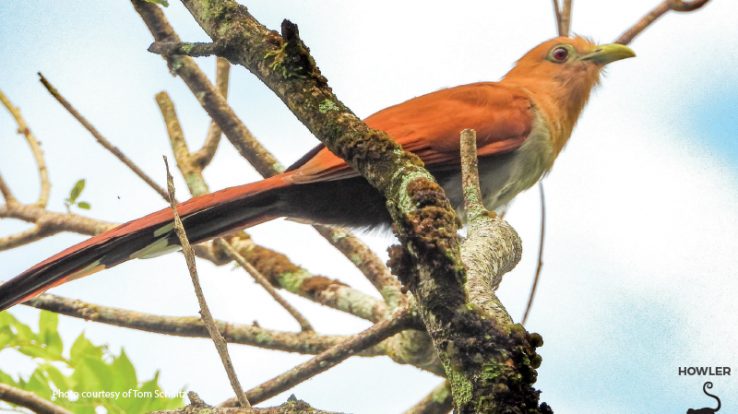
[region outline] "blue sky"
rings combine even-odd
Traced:
[[[712,404],[701,393],[701,379],[676,376],[680,365],[732,365],[738,373],[738,353],[729,344],[738,342],[737,264],[738,204],[738,31],[734,22],[738,3],[713,1],[705,9],[690,15],[668,15],[633,43],[639,58],[614,64],[592,98],[570,142],[546,180],[549,220],[544,276],[529,327],[545,336],[539,381],[543,398],[561,413],[671,413]],[[171,94],[193,147],[205,136],[208,119],[179,79],[171,77],[161,59],[145,52],[151,38],[127,2],[0,1],[0,87],[20,108],[45,149],[53,183],[51,209],[63,210],[62,201],[77,178],[87,178],[92,217],[123,222],[164,206],[163,201],[103,150],[45,93],[34,74],[41,70],[96,126],[155,178],[164,181],[160,155],[170,153],[153,95],[163,89]],[[550,5],[531,0],[512,2],[470,1],[459,7],[430,2],[259,1],[246,3],[257,18],[274,29],[285,16],[298,23],[302,34],[338,95],[361,116],[413,96],[447,86],[499,78],[525,50],[554,33]],[[93,340],[124,348],[144,377],[159,369],[167,391],[189,386],[211,403],[229,396],[229,389],[210,342],[166,337],[63,318],[60,325],[68,342],[83,329]],[[359,413],[400,412],[437,384],[439,380],[409,367],[397,367],[385,359],[354,359],[294,389],[296,394],[322,408]],[[172,315],[195,315],[195,303],[181,257],[172,255],[158,259],[133,262],[56,289],[57,294],[115,306]],[[233,68],[230,102],[252,130],[287,165],[317,142],[273,95],[243,68]],[[202,263],[201,272],[215,315],[220,318],[293,331],[295,324],[242,274]],[[286,253],[296,262],[371,293],[371,286],[346,262],[304,226],[280,221],[256,227],[250,232],[257,241]],[[538,220],[536,191],[520,195],[507,217],[524,238],[523,262],[504,280],[499,294],[514,316],[521,315],[535,262]],[[652,2],[632,0],[605,7],[602,2],[575,2],[573,30],[604,42],[612,39],[644,13]],[[21,200],[33,200],[38,190],[31,159],[8,115],[0,111],[0,171]],[[257,384],[306,358],[233,346],[234,360],[245,386]],[[83,237],[66,233],[0,255],[1,278],[8,278]],[[258,179],[252,169],[225,142],[206,175],[213,189]],[[290,296],[289,300],[305,311],[322,333],[350,333],[368,324]],[[166,12],[183,39],[206,40],[182,6],[174,0]],[[714,381],[726,412],[738,411],[738,380],[723,377]],[[28,370],[16,354],[0,352],[0,366]],[[381,255],[392,240],[388,235],[363,236]],[[36,311],[20,306],[11,312],[28,322],[36,319]],[[15,221],[0,221],[0,235],[25,227]],[[212,75],[213,61],[201,59],[202,67]],[[187,364],[181,361],[194,354],[202,357]]]

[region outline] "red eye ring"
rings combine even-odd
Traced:
[[[566,47],[559,46],[554,49],[551,53],[552,58],[556,61],[559,62],[565,62],[569,55],[569,51]]]

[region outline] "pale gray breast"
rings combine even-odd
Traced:
[[[494,210],[510,202],[518,193],[531,187],[551,168],[555,156],[552,150],[545,124],[540,119],[536,119],[533,130],[521,147],[510,153],[495,156],[480,158],[479,163],[480,182],[485,205],[489,210]],[[443,178],[441,184],[449,198],[460,213],[463,208],[463,200],[460,173],[456,172]]]

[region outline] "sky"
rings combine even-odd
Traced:
[[[545,181],[548,217],[543,277],[528,328],[544,335],[543,360],[538,383],[542,399],[560,413],[677,413],[714,404],[701,393],[705,378],[677,376],[679,366],[730,366],[738,373],[738,304],[738,102],[738,2],[715,0],[696,13],[667,15],[632,42],[638,57],[612,65],[589,103],[569,143]],[[207,134],[208,118],[180,80],[171,76],[161,58],[145,52],[152,39],[127,1],[0,1],[0,88],[22,111],[33,132],[42,141],[52,181],[50,208],[59,212],[74,181],[85,177],[88,186],[82,197],[92,205],[91,217],[121,223],[165,206],[163,200],[100,147],[42,88],[35,73],[41,71],[98,129],[163,185],[162,154],[169,154],[166,131],[152,96],[163,89],[171,94],[192,148]],[[302,36],[337,95],[360,116],[439,88],[484,80],[497,81],[527,49],[554,35],[555,26],[549,1],[465,1],[456,3],[376,0],[371,2],[256,0],[245,3],[258,20],[275,29],[285,17],[298,24]],[[143,378],[160,369],[164,390],[172,392],[186,386],[214,404],[232,393],[210,341],[169,337],[61,317],[60,328],[68,344],[81,332],[116,351],[123,347]],[[383,358],[354,358],[270,401],[276,405],[292,393],[322,409],[357,413],[402,412],[440,382],[439,378]],[[52,293],[106,305],[168,315],[195,315],[198,307],[180,254],[136,261],[57,288]],[[287,166],[317,142],[272,93],[244,68],[232,68],[230,103],[257,137]],[[200,261],[200,274],[215,317],[274,329],[295,330],[298,326],[244,274]],[[374,295],[370,284],[308,226],[278,220],[249,230],[258,243],[277,249],[314,273],[328,275]],[[507,217],[523,238],[524,252],[520,265],[503,279],[499,295],[516,320],[522,315],[536,262],[539,219],[537,190],[518,196]],[[572,30],[604,43],[613,40],[657,2],[632,0],[615,2],[575,2]],[[8,114],[0,110],[0,171],[19,199],[31,202],[39,191],[32,158]],[[274,376],[308,357],[231,345],[231,353],[242,383],[248,388]],[[73,234],[62,234],[0,254],[0,279],[6,279],[85,237]],[[225,140],[205,175],[212,189],[258,180],[258,176]],[[285,293],[321,332],[349,334],[368,327],[368,323]],[[179,2],[173,0],[165,11],[183,40],[208,40]],[[734,377],[712,377],[725,412],[738,412],[738,380]],[[2,351],[0,364],[7,372],[28,373],[32,365],[13,351]],[[393,240],[389,234],[361,235],[382,256]],[[19,305],[10,312],[25,321],[34,324],[39,312]],[[10,234],[27,226],[17,221],[2,220],[0,235]],[[215,70],[213,59],[198,60],[209,75]],[[184,181],[177,179],[179,194],[184,194]]]

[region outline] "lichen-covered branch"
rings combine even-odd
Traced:
[[[448,414],[452,409],[452,404],[451,391],[448,382],[444,381],[421,400],[412,407],[404,412],[403,414]]]
[[[0,383],[0,400],[6,401],[13,404],[29,409],[38,414],[71,414],[71,412],[44,399],[31,392],[23,390],[4,384]]]
[[[391,251],[394,270],[417,299],[418,310],[433,340],[450,381],[456,409],[461,413],[476,413],[513,411],[548,412],[547,406],[538,407],[538,393],[530,386],[535,380],[535,369],[527,362],[535,356],[534,345],[522,329],[497,337],[488,333],[500,331],[486,313],[467,305],[464,284],[466,279],[459,246],[456,214],[441,189],[416,156],[407,153],[383,132],[368,129],[333,93],[299,36],[297,27],[289,21],[282,22],[281,35],[267,29],[253,18],[244,7],[231,0],[182,1],[213,41],[228,44],[224,57],[247,68],[266,84],[311,131],[333,152],[344,159],[386,197],[388,209],[394,221],[394,231],[404,246]],[[506,369],[501,366],[501,361],[508,364]]]
[[[229,140],[244,158],[248,160],[262,176],[271,176],[281,171],[282,167],[275,157],[255,139],[247,127],[236,115],[225,99],[213,85],[191,57],[182,55],[170,55],[165,57],[171,71],[180,77],[190,89],[203,108],[218,125]],[[132,0],[132,4],[144,21],[156,41],[179,42],[179,38],[167,21],[159,7],[143,0]]]
[[[362,242],[354,235],[345,229],[322,225],[314,225],[313,227],[325,238],[328,240],[352,262],[367,278],[380,293],[391,310],[407,304],[407,297],[402,291],[399,281],[391,273],[381,260]]]
[[[0,89],[0,102],[9,112],[14,119],[17,125],[17,129],[18,133],[23,135],[30,148],[36,164],[39,176],[40,184],[40,189],[38,198],[35,204],[40,207],[45,207],[48,203],[50,191],[50,183],[48,175],[48,171],[42,149],[40,144],[29,128],[25,120],[21,114],[19,108],[15,107],[12,103],[4,94]],[[1,189],[7,201],[9,201],[7,195],[11,193],[3,181]]]
[[[215,43],[191,42],[176,42],[158,41],[151,44],[148,49],[150,52],[158,54],[171,56],[176,55],[184,55],[192,57],[198,57],[211,56],[221,53],[226,45]]]

